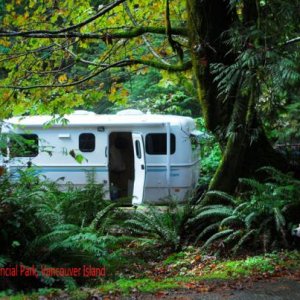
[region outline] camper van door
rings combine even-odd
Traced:
[[[135,173],[134,177],[133,196],[132,204],[134,205],[138,205],[142,203],[143,199],[144,192],[145,174],[145,160],[144,147],[143,138],[141,134],[137,133],[132,133],[132,137],[134,153],[134,165]]]

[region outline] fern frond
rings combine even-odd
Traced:
[[[220,227],[227,226],[230,224],[236,224],[241,222],[241,220],[236,216],[235,215],[231,215],[231,216],[225,218],[221,221],[220,226]]]
[[[231,195],[227,193],[220,191],[209,191],[205,194],[208,195],[216,196],[222,199],[227,200],[229,204],[235,205],[236,203],[236,198]]]
[[[244,184],[247,185],[258,192],[262,192],[265,191],[265,184],[261,183],[258,181],[254,179],[246,178],[240,178],[239,181]]]
[[[103,219],[105,219],[106,218],[108,214],[112,212],[116,206],[116,203],[112,203],[103,209],[98,212],[92,222],[90,226],[95,229],[99,226],[102,221],[103,223]]]
[[[145,222],[141,221],[137,219],[129,219],[131,220],[127,220],[123,223],[129,228],[133,231],[138,233],[145,234],[146,232],[150,232],[152,229],[152,227],[148,224]]]
[[[232,208],[224,206],[215,206],[217,207],[212,207],[206,210],[203,210],[199,213],[193,218],[189,221],[189,223],[196,222],[196,221],[199,222],[199,221],[207,218],[218,217],[228,217],[232,215]]]
[[[240,204],[235,208],[234,207],[233,214],[236,214],[240,211],[247,207],[249,204],[248,202],[244,202]]]
[[[211,224],[202,230],[200,234],[197,237],[195,241],[196,244],[201,238],[202,238],[209,233],[213,231],[217,231],[219,228],[220,222],[216,222],[216,223]]]
[[[229,235],[224,241],[225,244],[227,244],[233,241],[237,238],[242,234],[242,231],[241,230],[238,230],[234,231],[230,234]]]
[[[225,230],[224,230],[220,232],[216,233],[208,239],[202,247],[202,249],[203,249],[207,248],[210,244],[216,240],[217,240],[232,233],[233,232],[235,231],[232,229],[227,229]]]
[[[244,221],[245,223],[246,228],[249,229],[250,229],[253,222],[258,215],[258,213],[256,212],[251,212],[251,213],[247,215]]]
[[[10,258],[9,258],[5,256],[0,256],[0,268],[4,267],[9,261],[10,263]]]
[[[134,233],[147,235],[154,238],[158,239],[160,243],[172,246],[175,250],[179,246],[180,240],[180,233],[184,224],[186,216],[183,210],[176,206],[173,205],[168,207],[167,211],[161,211],[156,207],[149,206],[147,211],[137,211],[130,219],[125,221],[125,225],[129,227]]]
[[[236,254],[236,253],[240,248],[251,236],[252,235],[256,233],[258,231],[255,229],[253,229],[249,231],[244,235],[240,238],[239,242],[235,245],[233,249],[233,253]]]

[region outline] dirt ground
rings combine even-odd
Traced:
[[[166,292],[159,292],[155,294],[138,294],[125,297],[117,297],[114,299],[133,300],[152,300],[156,299],[169,300],[173,299],[180,300],[219,300],[228,299],[251,300],[260,300],[264,299],[281,300],[295,300],[300,299],[300,277],[293,277],[287,278],[277,278],[252,282],[239,283],[237,284],[225,282],[213,283],[208,291],[202,292],[200,286],[199,289],[187,290],[174,290]]]

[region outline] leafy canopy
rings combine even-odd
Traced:
[[[137,72],[146,71],[145,66],[152,66],[174,71],[188,68],[186,58],[182,63],[169,45],[166,30],[165,5],[160,1],[126,1],[122,0],[114,1],[85,1],[81,0],[69,1],[35,1],[31,0],[25,1],[13,0],[2,2],[3,10],[0,21],[3,28],[0,32],[0,60],[2,65],[0,69],[1,84],[0,89],[1,104],[5,109],[1,111],[1,119],[12,114],[37,113],[64,113],[75,107],[97,102],[108,93],[111,101],[127,99],[128,90],[123,88],[121,72],[126,65],[130,67],[129,72]],[[176,36],[182,47],[187,44],[184,27],[186,16],[183,2],[175,0],[169,6],[169,13],[168,18],[175,33],[182,33],[183,37]]]

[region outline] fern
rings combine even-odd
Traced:
[[[261,183],[256,180],[248,178],[241,178],[239,181],[243,184],[248,185],[253,190],[257,191],[258,193],[262,193],[264,192],[266,188],[265,189],[265,184]]]
[[[10,259],[8,257],[4,256],[1,256],[0,254],[0,268],[6,267],[5,266],[9,261],[10,263]]]
[[[250,229],[252,224],[256,219],[258,217],[258,213],[256,212],[249,212],[251,213],[247,215],[244,220],[246,228],[249,229]]]
[[[214,232],[212,231],[217,231],[220,225],[220,222],[216,222],[216,223],[211,224],[203,229],[199,235],[197,237],[195,241],[196,243],[204,237],[209,233]]]
[[[222,231],[221,231],[217,233],[216,233],[209,238],[202,247],[202,249],[204,249],[208,247],[213,242],[230,234],[235,231],[232,229],[227,229]]]
[[[239,217],[233,214],[233,215],[230,216],[223,219],[220,223],[220,227],[222,227],[230,225],[230,224],[235,225],[241,223],[241,221]]]
[[[232,248],[234,254],[238,253],[237,252],[248,239],[258,231],[255,229],[253,229],[247,232],[243,235],[242,236],[238,242],[233,248],[233,250]]]
[[[233,196],[221,191],[209,191],[205,194],[210,195],[220,197],[220,198],[228,201],[228,205],[229,204],[235,205],[236,201],[236,200]]]
[[[235,231],[234,231],[225,238],[224,243],[224,244],[228,244],[232,242],[242,235],[242,230],[237,230]]]
[[[169,246],[175,250],[178,250],[180,247],[184,227],[190,213],[190,208],[189,204],[185,205],[183,208],[173,204],[170,204],[166,211],[161,211],[157,208],[150,206],[147,208],[148,212],[142,211],[137,211],[130,219],[125,221],[125,225],[131,229],[133,233],[146,235],[156,239],[160,243],[164,245]]]
[[[248,207],[249,205],[248,201],[244,201],[246,202],[243,202],[239,204],[234,208],[233,213],[234,214],[238,214],[240,210],[241,211],[242,211]]]
[[[212,205],[207,208],[203,208],[200,213],[197,214],[196,217],[192,218],[189,222],[199,222],[199,221],[207,218],[220,217],[228,217],[232,215],[232,208],[224,206],[216,205]]]
[[[256,241],[261,242],[265,252],[269,246],[269,240],[272,240],[272,247],[288,247],[287,234],[288,229],[287,212],[292,209],[300,207],[300,193],[297,187],[300,183],[296,179],[296,185],[291,184],[295,181],[290,175],[283,174],[272,168],[267,167],[262,169],[271,174],[270,182],[261,183],[254,179],[242,178],[240,182],[252,188],[237,198],[230,196],[226,197],[234,204],[233,207],[229,206],[219,205],[201,206],[195,213],[195,217],[189,222],[208,223],[205,227],[201,225],[198,226],[199,233],[197,239],[208,236],[207,242],[203,245],[207,245],[219,238],[223,238],[225,244],[232,245],[231,250],[235,253],[243,247],[245,242],[252,240],[253,246],[257,246]],[[224,229],[216,234],[217,227]],[[222,194],[222,198],[227,195]]]
[[[100,227],[105,221],[106,219],[107,221],[107,216],[115,209],[117,205],[116,203],[112,203],[103,209],[98,212],[92,222],[90,226],[95,229]],[[102,226],[103,230],[105,227],[106,226]]]

